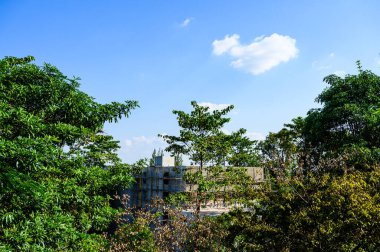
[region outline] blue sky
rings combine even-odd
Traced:
[[[166,146],[157,137],[158,133],[178,134],[178,128],[175,116],[170,112],[174,109],[190,111],[190,101],[195,100],[210,105],[234,104],[236,109],[230,114],[232,122],[225,127],[229,131],[246,128],[250,137],[261,139],[270,131],[278,131],[295,116],[304,116],[308,110],[319,105],[314,103],[314,99],[326,86],[321,79],[328,74],[356,74],[355,61],[361,60],[363,67],[379,74],[380,66],[379,1],[338,1],[253,1],[111,1],[42,0],[28,1],[0,0],[0,57],[34,55],[37,63],[47,62],[57,66],[67,76],[81,76],[81,89],[103,103],[113,101],[138,100],[141,107],[132,112],[131,117],[105,127],[105,131],[119,140],[122,148],[119,155],[128,163],[151,155],[153,149]]]

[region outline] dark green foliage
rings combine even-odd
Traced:
[[[109,136],[101,133],[105,121],[114,122],[130,113],[138,104],[134,100],[123,103],[100,104],[95,102],[93,98],[80,91],[78,79],[69,79],[53,66],[45,64],[41,67],[31,63],[33,57],[20,58],[8,57],[0,61],[0,245],[16,251],[99,251],[107,244],[102,234],[107,231],[117,212],[118,211],[110,207],[110,200],[117,190],[126,186],[132,181],[128,165],[122,163],[116,154],[118,143]]]
[[[262,158],[258,160],[256,143],[246,138],[244,128],[227,135],[222,129],[229,119],[224,116],[234,107],[212,112],[192,101],[193,112],[174,111],[181,129],[178,136],[163,136],[169,145],[167,149],[174,156],[187,155],[200,169],[185,174],[184,179],[193,186],[194,192],[171,195],[172,203],[190,202],[199,211],[202,204],[215,200],[243,203],[247,208],[237,209],[216,218],[184,217],[179,209],[165,206],[156,213],[140,210],[125,213],[131,217],[118,219],[122,224],[111,239],[106,239],[104,234],[118,213],[110,204],[116,204],[119,197],[111,197],[131,182],[130,174],[140,172],[145,160],[134,166],[123,164],[116,154],[118,142],[101,132],[105,121],[114,122],[127,115],[138,103],[131,101],[101,105],[79,90],[78,79],[69,79],[48,63],[41,67],[31,64],[32,56],[21,59],[11,57],[0,60],[0,251],[99,251],[107,248],[114,251],[252,251],[380,251],[380,245],[380,172],[380,77],[358,66],[358,75],[347,75],[343,78],[331,74],[324,79],[330,85],[317,98],[322,108],[310,110],[305,118],[297,117],[277,133],[271,133],[258,146]],[[270,183],[254,186],[242,169],[228,166],[255,166],[260,163],[270,170]],[[160,220],[162,212],[171,217],[165,225]]]
[[[369,169],[378,162],[380,154],[380,77],[368,70],[362,70],[359,61],[358,66],[359,73],[356,75],[347,75],[343,78],[333,75],[328,76],[323,80],[330,85],[315,99],[322,104],[322,108],[311,110],[305,119],[305,126],[303,131],[306,142],[312,146],[314,152],[318,154],[317,159],[327,156],[348,155],[347,163],[353,168],[360,169]]]
[[[277,133],[272,133],[259,145],[264,163],[271,173],[271,180],[268,189],[263,188],[252,193],[249,211],[235,211],[219,218],[228,230],[226,246],[237,251],[380,251],[380,211],[379,187],[380,183],[380,143],[379,139],[380,115],[380,77],[367,70],[363,71],[358,63],[359,73],[355,75],[347,75],[343,78],[333,75],[327,76],[324,80],[330,85],[317,98],[323,107],[311,110],[305,118],[296,118]]]
[[[239,129],[237,132],[233,132],[229,137],[230,147],[230,152],[231,154],[227,156],[227,161],[230,166],[243,167],[253,167],[258,166],[260,162],[258,153],[256,145],[256,141],[252,140],[245,136],[247,130],[243,129]]]

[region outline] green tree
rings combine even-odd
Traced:
[[[261,155],[261,161],[266,168],[270,171],[270,175],[277,178],[287,176],[287,177],[296,175],[303,174],[304,170],[305,164],[309,162],[310,156],[309,150],[305,143],[303,130],[304,128],[304,120],[302,117],[298,117],[292,120],[292,123],[285,124],[283,129],[276,133],[270,132],[265,140],[259,142],[258,145]]]
[[[194,110],[189,114],[183,111],[174,110],[173,114],[177,115],[178,124],[181,128],[179,136],[175,136],[161,135],[169,145],[165,150],[174,154],[178,154],[176,153],[187,155],[195,164],[199,165],[201,169],[205,166],[211,164],[224,162],[224,160],[220,160],[219,156],[222,153],[218,153],[224,150],[223,141],[226,136],[221,130],[226,123],[231,119],[223,117],[234,108],[232,105],[220,111],[217,110],[210,112],[208,107],[200,106],[193,100],[191,104]],[[226,152],[222,154],[227,154]]]
[[[186,173],[184,177],[185,181],[192,187],[195,194],[190,194],[195,197],[188,198],[180,197],[181,200],[190,200],[193,205],[196,206],[196,213],[199,213],[201,204],[208,201],[222,198],[226,199],[228,194],[232,198],[232,192],[231,188],[243,184],[249,179],[245,174],[244,169],[238,168],[225,168],[229,161],[233,164],[242,165],[253,164],[252,160],[256,160],[256,153],[252,152],[254,142],[250,140],[244,135],[246,131],[242,129],[229,135],[222,131],[223,127],[231,120],[224,116],[233,109],[232,105],[220,110],[210,111],[208,107],[201,106],[192,100],[193,111],[189,113],[182,111],[174,110],[173,112],[177,117],[178,123],[181,128],[178,136],[170,136],[166,135],[162,136],[169,145],[165,150],[175,155],[181,154],[187,155],[194,164],[198,167],[196,171]]]
[[[247,130],[243,129],[240,129],[236,132],[232,132],[230,137],[231,149],[231,154],[227,156],[227,162],[230,166],[243,167],[251,167],[258,166],[261,162],[258,153],[257,145],[257,141],[252,140],[245,136]]]
[[[259,144],[263,159],[267,166],[284,171],[289,174],[302,173],[306,174],[308,170],[316,171],[323,168],[322,172],[333,169],[336,173],[347,172],[336,167],[332,161],[332,167],[328,163],[335,159],[345,163],[344,168],[349,169],[370,170],[379,165],[380,159],[380,138],[378,133],[380,129],[380,77],[368,70],[362,70],[360,63],[358,62],[358,74],[341,77],[332,74],[323,79],[329,86],[315,99],[321,104],[321,108],[310,110],[305,118],[300,117],[293,119],[292,123],[286,124],[284,128],[276,133],[270,133],[266,139]]]
[[[379,170],[366,173],[356,171],[342,176],[334,176],[328,172],[320,176],[310,175],[306,181],[298,177],[285,180],[277,181],[276,191],[269,192],[258,190],[255,195],[256,201],[249,212],[238,210],[220,217],[220,221],[228,231],[225,241],[225,245],[237,251],[378,251],[379,247],[380,231],[378,227],[380,223],[379,212],[380,202],[378,196],[378,187],[380,179]]]
[[[358,61],[358,75],[347,75],[343,78],[335,75],[329,75],[323,79],[329,86],[315,99],[322,104],[322,108],[310,110],[305,120],[304,134],[305,140],[313,149],[316,154],[314,165],[321,159],[335,157],[343,155],[347,156],[346,164],[349,164],[349,168],[362,169],[366,170],[379,164],[380,156],[380,136],[378,133],[380,129],[380,77],[368,70],[363,70]]]
[[[138,106],[136,101],[128,101],[121,103],[99,104],[91,97],[79,90],[79,83],[77,78],[70,79],[65,76],[54,66],[47,64],[39,66],[32,63],[33,57],[18,58],[6,57],[0,61],[0,248],[17,251],[98,251],[106,246],[106,240],[103,235],[108,229],[118,211],[110,206],[110,202],[117,191],[129,185],[132,180],[129,166],[121,162],[116,153],[119,143],[101,131],[105,122],[116,122],[124,116],[128,116],[131,110]]]
[[[379,213],[380,201],[378,195],[380,180],[379,172],[380,164],[380,143],[379,138],[380,112],[380,77],[367,70],[363,71],[358,63],[359,73],[356,75],[347,75],[343,78],[331,74],[324,79],[329,85],[316,99],[323,105],[318,109],[310,110],[306,118],[296,118],[277,133],[270,133],[266,140],[260,143],[260,148],[264,162],[272,171],[274,175],[270,187],[263,187],[251,193],[250,212],[235,211],[219,218],[228,231],[226,246],[238,251],[378,251],[380,247],[380,222]]]

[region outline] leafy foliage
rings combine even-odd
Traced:
[[[11,250],[20,251],[100,251],[105,245],[106,241],[102,233],[107,231],[117,212],[110,205],[111,196],[120,188],[127,186],[132,181],[128,165],[122,163],[116,154],[119,143],[101,132],[105,122],[115,122],[124,116],[128,116],[131,110],[138,106],[136,101],[128,101],[121,103],[99,104],[91,97],[79,90],[78,78],[71,79],[66,77],[54,66],[45,64],[41,67],[31,63],[35,58],[29,56],[24,58],[6,57],[0,61],[0,243]]]
[[[380,232],[378,228],[380,224],[379,211],[380,203],[378,195],[380,177],[379,171],[374,171],[369,174],[356,172],[337,177],[326,174],[320,177],[311,177],[306,181],[296,178],[286,181],[279,182],[277,191],[269,192],[257,192],[258,204],[252,206],[250,212],[235,211],[221,217],[221,222],[225,223],[229,234],[226,240],[226,245],[240,251],[302,251],[306,250],[317,251],[377,251],[379,247]]]
[[[222,110],[217,110],[210,112],[208,107],[200,106],[194,100],[191,103],[194,109],[189,115],[183,111],[174,110],[173,112],[177,117],[178,123],[181,128],[179,136],[172,136],[164,135],[162,136],[169,145],[165,150],[175,154],[179,153],[187,155],[196,164],[198,164],[202,167],[210,163],[220,164],[226,160],[222,160],[226,155],[227,148],[225,139],[226,135],[221,131],[222,127],[231,119],[222,117],[234,108],[230,106]]]
[[[251,181],[249,177],[245,175],[244,169],[230,167],[226,168],[227,164],[241,166],[257,164],[258,160],[254,146],[255,142],[244,136],[247,130],[241,129],[231,134],[226,134],[222,130],[226,123],[231,120],[224,116],[233,109],[232,105],[220,110],[209,111],[208,107],[200,106],[194,100],[191,104],[194,110],[189,113],[175,110],[172,112],[177,115],[178,124],[181,127],[179,136],[170,136],[166,135],[162,136],[169,146],[165,149],[175,155],[182,154],[187,155],[194,164],[199,165],[197,169],[185,174],[184,179],[192,188],[190,194],[184,195],[176,195],[171,198],[189,201],[191,206],[196,206],[196,213],[199,213],[201,204],[213,200],[235,198],[238,194],[231,189],[245,188],[241,184],[246,185],[247,181]]]
[[[305,118],[296,118],[277,133],[270,133],[266,140],[259,144],[264,164],[269,170],[272,178],[268,188],[254,191],[250,211],[237,210],[219,218],[228,230],[225,246],[238,251],[378,251],[380,247],[379,216],[380,203],[378,194],[380,182],[379,171],[380,164],[379,119],[380,97],[380,77],[367,70],[363,71],[358,63],[359,74],[355,75],[347,75],[343,78],[333,75],[327,76],[324,80],[330,85],[316,99],[323,104],[320,109],[312,109]]]
[[[40,67],[31,63],[33,57],[19,58],[9,57],[0,61],[0,249],[10,251],[99,251],[107,249],[111,251],[378,251],[380,247],[380,195],[380,77],[358,65],[359,74],[342,77],[331,75],[323,79],[330,85],[317,98],[322,108],[310,110],[305,118],[297,117],[277,133],[270,133],[266,139],[257,145],[246,137],[244,128],[228,135],[221,130],[230,119],[225,117],[233,107],[212,111],[192,101],[193,111],[189,113],[175,110],[180,128],[179,136],[162,136],[170,146],[166,149],[174,156],[187,155],[200,168],[185,175],[185,179],[194,189],[192,193],[171,195],[169,203],[188,202],[197,207],[195,216],[186,217],[180,209],[161,203],[147,211],[143,209],[129,209],[123,214],[110,206],[120,204],[120,196],[111,197],[132,181],[130,174],[139,172],[144,160],[133,166],[123,164],[116,154],[118,142],[101,131],[105,121],[114,122],[129,114],[138,104],[132,100],[124,103],[99,104],[79,90],[78,79],[69,79],[48,63]],[[200,218],[199,211],[202,203],[220,198],[241,203],[248,207],[233,210],[216,218]],[[268,184],[253,185],[240,166],[254,166],[260,163],[268,169],[271,180]],[[103,236],[117,216],[119,225],[114,236]],[[257,146],[261,155],[260,160],[257,154]]]
[[[347,161],[353,169],[370,169],[377,163],[378,164],[380,149],[380,137],[378,133],[380,128],[380,77],[368,70],[362,70],[360,63],[357,63],[359,72],[357,75],[347,75],[343,78],[333,75],[329,75],[323,80],[331,85],[317,97],[317,101],[322,103],[323,107],[319,109],[315,109],[310,111],[305,119],[304,135],[307,142],[313,147],[313,151],[319,155],[316,160],[328,156],[337,156],[345,153],[351,156]],[[371,162],[377,160],[375,163]]]

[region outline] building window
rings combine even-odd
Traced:
[[[169,172],[165,172],[164,174],[163,181],[164,185],[168,185],[169,183]]]

